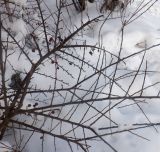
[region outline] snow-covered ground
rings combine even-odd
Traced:
[[[157,71],[148,73],[145,78],[145,87],[150,86],[149,88],[143,91],[143,96],[156,96],[160,90],[160,84],[152,85],[153,84],[160,81],[160,30],[160,0],[156,1],[154,5],[139,17],[137,16],[146,9],[144,8],[132,18],[131,17],[133,13],[140,5],[143,1],[143,5],[150,1],[134,0],[133,4],[127,7],[124,18],[115,18],[120,15],[117,11],[111,14],[111,19],[107,20],[103,25],[103,21],[93,23],[82,32],[84,32],[82,38],[78,35],[75,36],[75,41],[79,43],[83,42],[85,39],[87,44],[96,45],[99,41],[106,50],[113,54],[118,56],[122,40],[122,31],[123,21],[130,21],[124,28],[121,58],[126,57],[137,52],[156,45],[156,46],[146,51],[142,65],[140,70],[145,70],[147,63],[147,71]],[[142,103],[136,104],[132,101],[127,100],[118,105],[113,108],[108,116],[117,123],[118,128],[112,130],[113,132],[132,128],[141,123],[156,123],[160,122],[160,104],[159,99],[151,100],[147,99]],[[159,126],[152,127],[119,133],[104,137],[118,152],[159,152],[160,146],[160,141]],[[71,30],[75,29],[81,25],[82,21],[84,22],[97,16],[102,15],[96,8],[99,7],[98,1],[92,4],[88,3],[88,7],[82,14],[75,11],[74,6],[70,11],[70,16],[67,14],[63,14],[66,26],[69,26]],[[25,55],[15,51],[15,44],[11,44],[9,47],[11,54],[8,58],[6,73],[6,81],[9,80],[15,69],[22,72],[22,77],[24,77],[26,72],[28,72],[31,66],[30,62],[26,59]],[[55,84],[53,79],[43,76],[46,72],[48,76],[55,76],[55,67],[48,61],[46,61],[40,66],[39,73],[34,74],[30,84],[38,88],[43,89],[53,88]],[[63,60],[57,57],[60,64],[60,69],[57,75],[58,78],[65,81],[64,87],[72,87],[77,81],[79,74],[79,67],[69,65]],[[14,23],[7,23],[6,27],[9,27],[14,32],[15,38],[22,47],[26,41],[26,35],[32,31],[32,28],[27,26],[21,18],[14,21]],[[116,78],[125,75],[125,72],[137,70],[141,64],[144,52],[139,53],[130,58],[126,58],[125,63],[119,63]],[[68,152],[67,143],[59,139],[55,139],[45,135],[44,146],[44,152]],[[42,139],[40,139],[40,135],[35,133],[27,144],[26,152],[40,152],[42,147]],[[124,95],[126,92],[133,78],[132,76],[118,81],[118,83],[124,90],[116,85],[113,86],[112,94],[117,95]],[[87,143],[92,146],[88,149],[92,152],[112,152],[113,150],[102,142],[94,140],[96,141],[87,141]],[[137,76],[132,86],[127,93],[128,96],[138,95],[137,91],[141,89],[143,84],[144,74]],[[38,96],[32,97],[27,94],[23,108],[25,109],[28,104],[32,102],[32,98],[40,100],[40,105],[48,104],[49,106],[52,95],[45,96],[41,94]],[[105,129],[99,130],[99,128],[109,127],[109,120],[103,117],[93,125],[94,129],[101,134],[109,133],[112,132]],[[86,51],[85,60],[96,67],[97,62],[103,61],[103,57],[97,50],[91,55]],[[84,105],[80,105],[70,120],[78,122],[82,119],[83,115],[87,110],[88,106]],[[108,101],[103,100],[102,102],[95,102],[93,105],[100,111],[104,112],[107,109],[102,109],[108,106]],[[39,57],[36,53],[28,50],[34,48],[29,48],[26,43],[25,49],[29,56],[34,62],[38,61]],[[84,65],[84,71],[81,76],[79,83],[85,77],[92,75],[95,71]],[[56,5],[54,0],[46,0],[45,3],[53,13],[56,9]],[[93,81],[95,81],[98,77],[93,77],[81,85],[80,88],[87,88],[91,87]],[[70,52],[74,55],[82,59],[83,59],[84,53],[81,48],[77,48],[76,52]],[[102,89],[102,94],[99,95],[99,98],[104,98],[107,96],[104,94],[109,92],[109,85],[108,85]],[[85,117],[83,122],[96,114],[94,110],[90,109]],[[34,31],[39,37],[39,43],[45,37],[41,30]],[[65,95],[62,91],[61,96],[55,96],[56,102],[53,104],[60,103]],[[60,117],[64,117],[71,109],[67,107],[62,110]],[[24,7],[27,5],[27,0],[14,0]],[[62,131],[66,132],[72,129],[64,124],[62,127]],[[107,69],[108,75],[111,75],[115,68],[115,66]],[[103,77],[100,77],[99,86],[101,86],[106,83]],[[2,30],[2,39],[5,40],[8,38],[6,33]],[[70,101],[71,98],[76,101],[76,97],[72,98],[71,93],[67,97],[66,101]],[[56,84],[56,89],[61,88],[62,80]],[[67,76],[65,71],[61,69],[61,67],[65,69],[67,66],[68,72],[72,74]],[[110,55],[108,54],[106,65],[108,65],[111,61]],[[81,149],[73,146],[73,151],[76,152],[81,151]],[[48,129],[51,123],[47,121],[44,127]],[[68,34],[65,28],[64,29],[62,37],[64,37]],[[80,62],[69,59],[77,65],[81,66]],[[80,97],[86,94],[81,91],[77,93]],[[90,99],[92,95],[84,96],[84,100]],[[49,19],[47,24],[52,25],[54,21]],[[117,101],[112,101],[110,106],[115,106]],[[82,131],[76,132],[77,136],[81,137]],[[32,18],[38,18],[35,10]],[[25,131],[23,132],[26,137],[25,142],[29,137]],[[86,136],[92,136],[91,132],[86,132]],[[104,14],[103,20],[107,16],[107,12],[102,14]],[[12,145],[12,139],[8,139],[7,146],[9,141]],[[4,152],[4,149],[0,149],[0,152]],[[94,119],[90,122],[86,122],[89,124],[94,121]],[[56,142],[56,149],[55,151],[54,144]],[[125,106],[130,104],[134,104],[131,106]],[[105,66],[103,63],[102,65],[103,69]],[[99,68],[102,64],[98,64]],[[26,118],[18,118],[22,120]],[[59,132],[58,129],[54,131]],[[19,12],[23,14],[23,11]],[[149,3],[146,8],[150,5]]]

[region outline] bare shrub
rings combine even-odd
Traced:
[[[104,23],[113,18],[109,15],[105,17],[101,15],[91,19],[88,16],[87,21],[82,21],[80,25],[75,25],[71,13],[74,6],[63,0],[57,0],[54,13],[46,6],[45,1],[35,0],[30,0],[27,6],[22,6],[13,2],[8,6],[5,1],[0,1],[1,14],[0,15],[0,100],[1,104],[0,109],[0,140],[6,140],[10,142],[12,151],[34,151],[34,147],[32,143],[40,141],[41,145],[34,145],[39,146],[41,151],[45,151],[45,142],[48,138],[52,138],[53,144],[48,146],[53,147],[53,151],[57,151],[57,143],[66,146],[65,148],[71,151],[92,151],[96,144],[104,144],[106,150],[119,151],[107,140],[111,135],[115,135],[124,132],[132,133],[133,130],[151,127],[155,128],[158,123],[152,123],[143,110],[141,104],[160,97],[157,95],[152,95],[148,96],[144,93],[151,87],[158,84],[159,82],[149,85],[146,84],[146,77],[150,72],[147,67],[145,56],[148,51],[160,45],[158,44],[150,47],[146,47],[138,52],[123,56],[122,51],[124,32],[125,27],[140,16],[137,9],[127,20],[123,20],[126,12],[121,12],[119,16],[122,20],[121,34],[118,55],[104,48],[101,37],[101,33]],[[138,106],[148,123],[134,124],[129,128],[123,128],[117,131],[119,125],[112,117],[112,112],[115,108],[131,106],[133,105]],[[85,31],[100,22],[102,25],[99,30],[99,34],[98,41],[93,44],[88,43],[85,39]],[[137,55],[142,56],[139,66],[134,70],[127,69],[124,62]],[[113,11],[120,1],[105,1],[101,9]],[[10,21],[17,25],[21,24],[21,27],[26,29],[19,32],[10,25]],[[142,77],[138,90],[132,91],[132,89],[137,82],[137,77]],[[85,5],[80,3],[83,11]],[[116,92],[114,88],[117,88],[121,93]],[[153,4],[148,4],[148,8]],[[70,20],[66,21],[67,16]],[[78,1],[83,3],[85,1]]]

